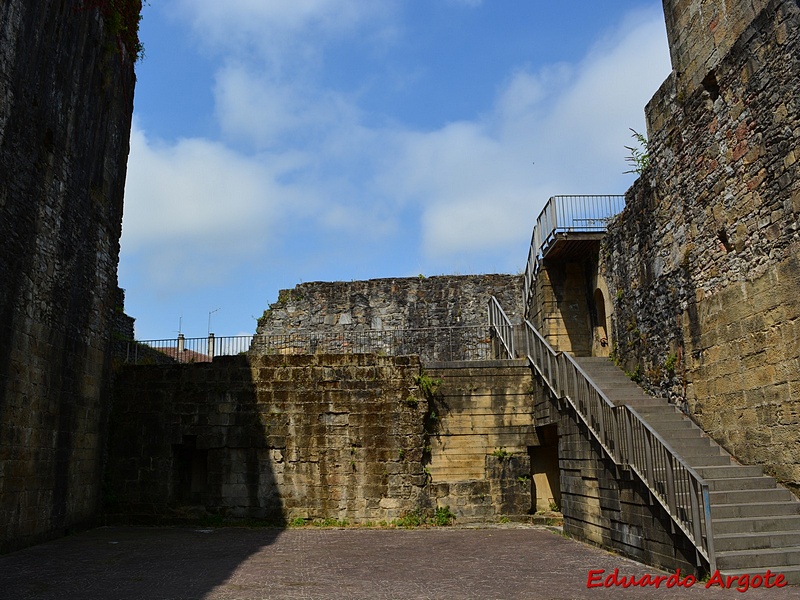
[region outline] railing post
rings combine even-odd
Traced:
[[[711,509],[708,484],[704,483],[701,486],[702,497],[703,501],[706,532],[706,550],[710,566],[710,571],[712,574],[717,570],[715,551],[713,538],[712,525]]]
[[[654,479],[653,474],[653,465],[652,444],[650,432],[645,430],[643,438],[644,438],[645,450],[645,465],[647,481],[648,485],[652,488]]]
[[[670,512],[674,515],[677,515],[677,508],[675,492],[675,488],[673,467],[673,463],[670,455],[665,455],[666,482],[667,488],[667,500]]]
[[[208,333],[208,349],[207,353],[210,358],[213,359],[215,355],[215,333]]]

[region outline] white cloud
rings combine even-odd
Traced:
[[[152,277],[159,284],[208,281],[213,274],[221,272],[233,260],[240,260],[263,250],[266,241],[280,233],[277,223],[289,214],[317,201],[312,191],[295,186],[284,186],[279,183],[281,176],[303,166],[307,159],[299,154],[246,156],[220,143],[202,139],[185,139],[169,144],[149,139],[135,123],[131,135],[131,151],[129,156],[122,244],[124,253],[137,256],[147,263]]]
[[[240,64],[230,64],[219,70],[215,78],[215,111],[223,133],[234,140],[243,142],[256,148],[265,148],[288,144],[296,145],[313,140],[318,141],[328,129],[358,128],[358,110],[351,100],[341,93],[317,88],[301,82],[283,82],[272,77],[267,73],[255,71]]]
[[[171,239],[182,241],[199,236],[215,239],[271,226],[282,204],[291,199],[292,192],[275,183],[280,174],[302,165],[304,160],[301,156],[244,156],[219,143],[203,139],[184,139],[170,145],[148,139],[143,131],[134,125],[131,136],[131,147],[126,188],[125,243],[133,250],[157,240]]]
[[[317,60],[320,54],[320,45],[326,40],[350,33],[368,24],[374,29],[369,34],[376,39],[386,38],[386,29],[392,29],[388,17],[394,13],[395,0],[382,0],[378,2],[357,0],[175,0],[176,11],[181,17],[190,21],[196,33],[203,41],[204,46],[243,56],[254,50],[269,61],[271,67],[290,75],[297,75],[296,71],[286,71],[288,64],[296,65]]]
[[[625,145],[630,143],[629,127],[643,129],[643,108],[670,69],[662,16],[657,10],[637,15],[598,44],[580,65],[551,65],[534,72],[522,68],[512,74],[484,115],[429,131],[412,130],[400,124],[367,126],[356,98],[323,86],[310,76],[287,77],[280,66],[294,47],[314,56],[323,42],[314,34],[338,35],[381,17],[375,3],[358,0],[296,0],[291,2],[256,0],[178,0],[179,7],[193,18],[196,30],[231,51],[215,78],[216,115],[226,142],[192,139],[167,144],[148,139],[144,132],[134,126],[126,198],[123,249],[142,256],[163,285],[177,280],[202,281],[244,257],[264,256],[267,240],[292,237],[322,255],[329,253],[320,239],[346,235],[351,243],[385,238],[388,253],[401,227],[420,229],[424,256],[440,265],[456,258],[474,265],[483,252],[520,252],[515,263],[524,261],[524,247],[539,209],[550,195],[576,193],[621,193],[632,178],[623,176]],[[270,46],[260,60],[229,58],[244,52],[237,44]],[[415,256],[420,249],[403,247],[402,251]]]
[[[596,47],[582,63],[572,68],[565,65],[548,67],[537,73],[518,71],[499,94],[494,110],[477,121],[454,123],[430,132],[401,133],[395,167],[381,176],[386,188],[419,200],[424,248],[429,257],[440,258],[479,251],[527,239],[539,209],[550,195],[567,194],[623,193],[632,178],[623,176],[625,145],[630,143],[630,127],[643,130],[644,106],[670,71],[663,21],[658,10],[636,16]]]

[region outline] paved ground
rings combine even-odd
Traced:
[[[750,589],[743,595],[735,590],[705,589],[701,582],[690,588],[586,588],[589,571],[597,568],[627,576],[660,575],[656,570],[568,539],[548,530],[516,527],[490,528],[450,528],[409,530],[265,529],[226,528],[210,530],[171,528],[101,528],[0,557],[0,599],[5,600],[131,600],[372,599],[470,599],[715,598],[783,599],[800,597],[800,588]]]

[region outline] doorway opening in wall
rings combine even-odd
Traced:
[[[197,436],[184,435],[181,444],[173,444],[173,499],[179,505],[191,505],[202,504],[202,497],[206,491],[208,464],[208,450],[197,449]]]
[[[540,445],[528,447],[531,469],[531,513],[561,510],[561,498],[557,424],[554,424],[535,428]]]
[[[603,292],[599,288],[594,291],[593,297],[596,320],[594,325],[593,346],[593,356],[609,356],[610,352],[610,348],[607,323],[606,304]]]

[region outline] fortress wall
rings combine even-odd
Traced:
[[[415,510],[432,512],[438,506],[449,505],[460,521],[489,520],[505,515],[526,517],[531,504],[530,471],[526,445],[531,443],[530,410],[530,370],[523,364],[470,363],[470,367],[441,366],[431,374],[442,379],[442,393],[427,399],[414,378],[421,372],[418,357],[316,354],[224,357],[202,364],[122,367],[116,379],[109,452],[107,511],[115,518],[180,520],[211,516],[259,519],[280,523],[298,519],[388,522]],[[492,456],[493,449],[506,448],[503,458]]]
[[[613,222],[601,252],[601,266],[614,306],[613,342],[616,356],[628,371],[639,370],[645,386],[682,404],[714,438],[744,462],[764,464],[770,472],[794,486],[800,486],[800,267],[800,153],[800,7],[792,0],[763,1],[751,22],[726,30],[726,21],[719,22],[713,36],[723,40],[708,67],[712,75],[693,87],[678,70],[671,75],[648,106],[650,167],[627,193],[627,209]],[[702,44],[687,30],[684,43]],[[671,9],[687,3],[665,2],[668,18]]]
[[[768,0],[726,0],[722,3],[718,0],[663,0],[668,37],[673,68],[678,75],[679,88],[689,92],[696,87],[729,51],[731,47],[759,13],[769,4]]]
[[[116,37],[108,31],[98,10],[56,0],[5,0],[0,8],[0,553],[59,535],[92,519],[99,505],[109,366],[110,321],[114,312],[123,196],[134,85],[133,61],[118,50]]]
[[[277,523],[297,519],[388,520],[419,507],[428,507],[422,458],[427,400],[407,401],[420,367],[416,357],[380,357],[373,355],[316,355],[217,358],[213,363],[185,365],[125,367],[116,378],[108,476],[110,512],[152,521],[153,517],[176,519],[213,514],[228,518],[264,519]]]
[[[496,296],[512,321],[520,322],[522,311],[522,277],[514,275],[494,275],[445,276],[379,279],[347,282],[315,282],[299,284],[292,289],[280,291],[278,301],[270,305],[258,322],[257,334],[280,335],[349,330],[370,331],[456,327],[486,326],[488,322],[487,306],[491,295]]]

